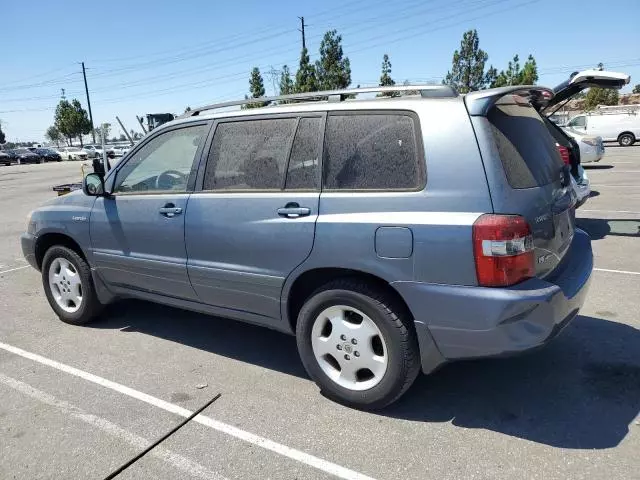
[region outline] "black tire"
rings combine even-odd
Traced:
[[[618,143],[622,146],[632,146],[635,142],[635,136],[631,133],[622,133],[618,138]]]
[[[296,332],[299,353],[306,370],[325,396],[343,405],[365,410],[375,410],[383,408],[401,397],[412,384],[420,371],[419,350],[412,319],[405,307],[401,305],[384,289],[358,279],[340,279],[329,283],[318,289],[307,299],[298,316]],[[378,384],[366,390],[357,391],[345,388],[337,384],[322,370],[313,352],[311,336],[314,322],[318,315],[325,309],[334,305],[345,305],[358,309],[372,320],[381,332],[387,347],[388,363],[387,370]]]
[[[42,280],[44,289],[48,302],[56,314],[63,322],[75,325],[81,325],[86,324],[95,319],[103,308],[96,295],[89,265],[78,253],[66,247],[60,246],[54,246],[47,250],[42,263]],[[82,295],[82,300],[80,308],[75,312],[71,313],[64,310],[60,307],[53,296],[49,282],[49,270],[52,262],[58,258],[63,258],[69,261],[79,276],[81,281]]]

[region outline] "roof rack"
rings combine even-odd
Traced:
[[[445,97],[456,97],[457,93],[452,87],[444,85],[401,85],[397,86],[384,86],[322,91],[301,93],[269,97],[250,98],[213,104],[195,108],[181,116],[181,118],[189,117],[198,115],[204,111],[235,106],[240,106],[250,104],[264,103],[266,104],[279,101],[316,101],[327,100],[330,102],[337,102],[342,101],[350,96],[367,93],[398,92],[419,92],[422,98]]]

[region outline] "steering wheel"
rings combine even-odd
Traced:
[[[176,170],[168,170],[156,176],[155,187],[158,190],[171,190],[174,186],[184,181],[185,185],[186,183],[187,176],[181,172]]]

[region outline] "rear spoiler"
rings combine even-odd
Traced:
[[[507,95],[514,94],[528,97],[534,106],[546,103],[554,96],[553,90],[548,88],[530,85],[520,85],[518,86],[510,86],[477,91],[466,94],[464,98],[469,114],[473,116],[486,116],[492,107],[503,97]]]

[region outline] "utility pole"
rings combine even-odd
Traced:
[[[303,50],[306,49],[305,27],[305,26],[309,26],[304,23],[304,17],[297,17],[300,19],[301,23],[301,29],[299,29],[302,35],[302,46]]]
[[[81,62],[85,88],[87,100],[88,109],[89,113],[89,117],[91,125],[91,129],[92,139],[94,144],[96,143],[95,136],[94,126],[90,101],[86,75],[84,62]]]

